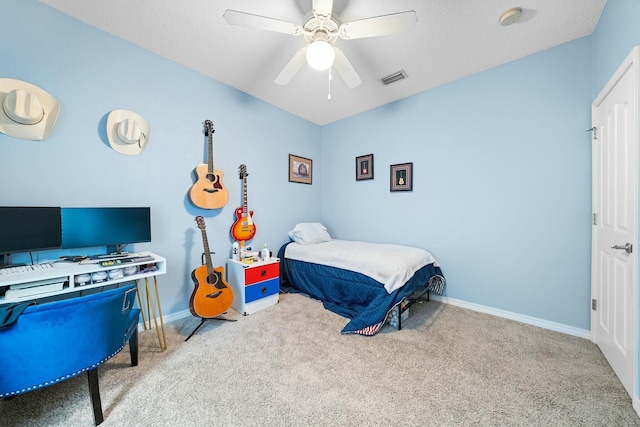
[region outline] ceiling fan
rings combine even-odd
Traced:
[[[307,45],[298,51],[275,79],[275,83],[281,85],[287,85],[306,62],[313,68],[323,70],[333,66],[349,88],[354,88],[361,84],[362,80],[342,51],[333,44],[339,39],[346,40],[380,36],[393,34],[409,30],[416,24],[417,20],[414,10],[373,17],[342,23],[333,12],[333,0],[312,0],[312,10],[301,25],[263,16],[232,10],[226,10],[224,14],[227,24],[305,37]]]

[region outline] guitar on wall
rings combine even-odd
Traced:
[[[243,163],[239,168],[239,175],[243,182],[243,206],[236,209],[235,211],[237,219],[232,226],[231,233],[234,239],[238,241],[247,241],[253,238],[256,232],[256,227],[253,221],[253,211],[249,211],[247,205],[248,205],[247,198],[247,179],[248,173],[246,167]]]
[[[193,270],[192,277],[195,287],[190,299],[190,311],[194,316],[202,318],[213,318],[225,313],[232,304],[234,299],[233,291],[229,286],[224,279],[224,269],[222,266],[214,268],[212,265],[211,255],[206,234],[204,219],[202,216],[197,216],[196,221],[199,229],[201,230],[204,248],[205,264]]]
[[[205,120],[204,125],[204,132],[208,139],[208,163],[198,165],[195,170],[197,179],[190,190],[189,195],[191,202],[198,207],[206,209],[218,209],[224,207],[228,201],[229,197],[228,191],[222,182],[223,172],[215,170],[213,159],[213,135],[214,131],[213,124],[210,120]]]

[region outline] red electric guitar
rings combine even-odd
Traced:
[[[213,268],[205,228],[204,220],[202,216],[197,216],[196,219],[197,224],[202,233],[204,252],[206,264],[195,269],[192,273],[192,277],[195,287],[190,299],[190,311],[194,316],[202,318],[213,318],[225,313],[233,302],[234,298],[233,292],[224,279],[224,269],[222,266]]]
[[[219,209],[227,204],[229,196],[228,191],[222,182],[223,172],[215,170],[213,160],[213,135],[214,131],[213,124],[210,120],[205,120],[204,125],[204,132],[208,139],[208,164],[201,164],[197,166],[195,172],[197,176],[197,180],[190,189],[189,195],[190,199],[195,206],[205,209]]]
[[[233,238],[238,241],[247,241],[253,238],[256,232],[256,227],[253,221],[253,211],[249,211],[247,207],[247,179],[248,173],[246,169],[246,165],[242,164],[239,168],[239,173],[240,179],[243,179],[243,206],[236,209],[236,215],[237,219],[233,225],[231,231]]]

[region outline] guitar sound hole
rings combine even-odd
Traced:
[[[217,275],[215,274],[209,274],[207,277],[207,284],[215,286],[219,281],[219,279]]]

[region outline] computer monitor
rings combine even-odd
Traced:
[[[107,246],[109,251],[118,251],[127,244],[151,241],[150,207],[94,207],[92,208],[62,208],[61,212],[62,224],[62,249],[72,249],[90,247]]]
[[[61,245],[61,207],[29,207],[25,206],[17,207],[13,206],[9,207],[3,205],[0,209],[0,256],[14,253],[38,251],[52,249],[59,249]],[[3,256],[0,263],[4,262]]]

